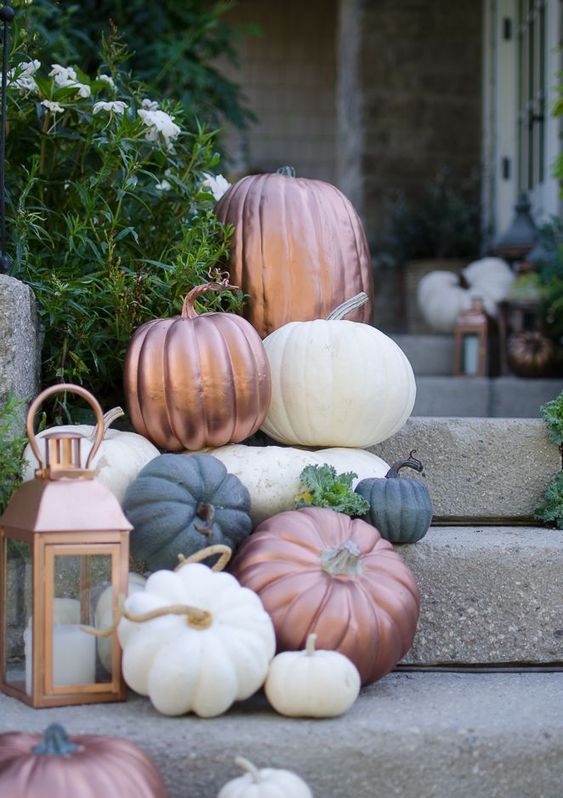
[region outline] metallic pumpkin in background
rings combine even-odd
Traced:
[[[242,313],[263,338],[286,323],[326,318],[334,308],[350,297],[362,291],[368,295],[368,302],[348,316],[348,320],[369,323],[373,321],[373,279],[370,252],[361,220],[349,200],[334,186],[324,181],[294,177],[285,170],[280,173],[247,176],[230,188],[217,203],[216,213],[220,221],[236,228],[231,241],[230,279],[250,296]]]
[[[130,343],[124,367],[124,388],[131,421],[136,432],[148,438],[159,447],[169,451],[198,450],[208,446],[216,447],[241,441],[253,434],[261,425],[267,413],[271,394],[270,368],[261,339],[251,325],[239,315],[221,312],[210,312],[198,315],[193,305],[200,295],[210,290],[219,291],[234,287],[218,283],[211,283],[193,288],[184,300],[181,316],[149,321],[136,330]]]

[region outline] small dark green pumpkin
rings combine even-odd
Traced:
[[[393,543],[414,543],[424,537],[432,521],[432,506],[429,493],[425,485],[418,480],[411,478],[403,478],[399,476],[399,470],[404,467],[410,467],[420,472],[423,468],[422,463],[412,455],[416,452],[412,450],[408,459],[394,464],[384,478],[369,478],[360,481],[356,487],[356,491],[369,502],[370,510],[363,518],[377,528],[383,538]]]
[[[172,569],[178,565],[178,554],[189,556],[206,547],[220,543],[235,549],[251,533],[250,498],[248,490],[235,475],[228,473],[222,462],[210,455],[163,454],[155,458],[142,469],[136,479],[129,487],[123,501],[124,512],[134,528],[130,538],[132,556],[146,563],[149,570]]]

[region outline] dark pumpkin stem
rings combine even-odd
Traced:
[[[64,728],[60,724],[54,723],[48,726],[44,733],[42,741],[32,748],[32,753],[36,755],[61,756],[67,756],[79,751],[81,747],[70,740]]]
[[[187,295],[184,300],[181,313],[182,318],[197,319],[199,314],[196,311],[194,305],[198,298],[202,295],[210,291],[218,292],[227,290],[232,291],[237,291],[240,287],[229,284],[227,279],[220,282],[209,283],[194,287]]]
[[[195,530],[208,537],[212,534],[212,529],[215,516],[215,509],[214,505],[204,502],[199,502],[197,506],[196,514],[205,523],[201,525],[194,525]]]
[[[361,553],[356,543],[350,539],[336,548],[332,548],[322,551],[321,556],[321,566],[324,571],[334,576],[354,576],[362,572],[363,568],[360,561]]]
[[[296,171],[294,167],[289,165],[281,167],[277,169],[276,173],[284,176],[296,178]]]
[[[424,471],[422,462],[413,456],[416,452],[416,450],[412,450],[409,455],[408,459],[396,462],[391,467],[386,475],[386,478],[394,478],[399,476],[399,471],[401,468],[408,467],[420,472]]]

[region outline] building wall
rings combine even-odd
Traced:
[[[471,0],[384,0],[362,0],[362,80],[364,95],[365,148],[361,158],[365,175],[364,198],[364,216],[371,240],[377,239],[386,227],[386,202],[394,191],[403,191],[409,197],[416,197],[441,168],[446,167],[461,180],[480,168],[481,139],[482,65],[482,4]]]
[[[234,23],[257,23],[262,30],[262,36],[245,38],[240,50],[241,71],[225,70],[241,85],[249,106],[257,117],[257,123],[246,133],[228,130],[225,139],[227,152],[233,159],[234,172],[272,171],[285,164],[293,165],[300,176],[323,179],[334,183],[336,168],[336,105],[335,101],[337,0],[243,0],[239,0],[228,18]]]

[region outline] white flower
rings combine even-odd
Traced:
[[[38,87],[32,76],[37,72],[41,65],[39,60],[34,60],[29,62],[23,62],[13,69],[8,74],[8,83],[14,88],[26,91],[38,92]]]
[[[137,113],[148,128],[145,138],[149,141],[153,141],[157,140],[158,134],[161,134],[169,148],[173,140],[180,134],[181,130],[179,126],[174,123],[172,116],[160,110],[154,110],[140,109]]]
[[[43,100],[40,104],[53,113],[63,113],[65,109],[58,103],[53,101],[47,100]]]
[[[128,107],[126,103],[122,101],[118,101],[108,102],[101,101],[94,104],[93,109],[93,114],[97,114],[101,111],[114,112],[118,114],[122,115]]]
[[[112,89],[116,90],[116,86],[114,81],[112,77],[108,75],[103,74],[99,74],[101,75],[98,75],[98,79],[108,84]]]
[[[231,186],[230,182],[222,175],[213,175],[209,173],[204,173],[205,179],[202,185],[208,187],[217,202]]]
[[[76,88],[80,97],[87,98],[91,95],[91,90],[90,86],[79,82],[77,78],[77,74],[74,68],[70,67],[64,67],[58,64],[51,64],[52,68],[48,75],[53,77],[56,85],[60,87],[65,87]]]
[[[150,111],[156,111],[159,109],[158,102],[147,99],[143,99],[141,103],[142,108],[143,108]]]
[[[171,190],[172,186],[168,180],[164,179],[163,180],[156,184],[155,188],[160,191],[166,191]]]

